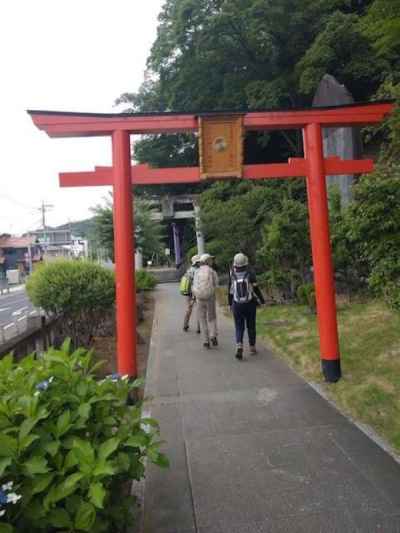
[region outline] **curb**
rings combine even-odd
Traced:
[[[153,387],[151,376],[154,375],[154,369],[159,351],[159,342],[157,338],[157,330],[159,323],[159,317],[160,313],[159,306],[160,302],[155,299],[155,303],[152,328],[151,327],[149,353],[147,363],[142,414],[142,418],[150,418],[152,413]],[[138,510],[136,516],[136,522],[133,527],[129,529],[129,533],[143,533],[144,527],[145,488],[146,484],[146,477],[147,459],[145,465],[145,476],[142,480],[133,482],[131,492],[137,499],[137,506]]]
[[[0,289],[0,297],[4,295],[4,296],[8,295],[12,293],[21,291],[25,288],[25,284],[22,284],[22,285],[7,287],[9,288]]]

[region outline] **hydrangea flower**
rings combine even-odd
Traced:
[[[0,506],[2,506],[8,503],[8,497],[7,493],[4,490],[0,490]]]
[[[99,381],[99,384],[106,383],[104,382],[110,381],[114,383],[115,383],[121,380],[124,381],[129,379],[129,375],[128,374],[124,375],[122,375],[118,373],[114,373],[108,375],[103,379]]]
[[[4,516],[6,512],[4,508],[7,504],[11,504],[15,505],[21,498],[22,496],[14,492],[10,492],[14,486],[12,481],[2,485],[0,491],[0,517]]]
[[[47,380],[45,380],[37,384],[36,387],[37,391],[43,391],[47,390],[50,385],[54,379],[53,375],[52,377],[51,377]]]
[[[115,374],[111,374],[107,376],[106,375],[106,379],[110,379],[112,382],[116,382],[120,380],[127,380],[129,376],[127,375],[122,375],[118,373],[113,373]]]
[[[21,498],[22,496],[15,493],[9,493],[7,496],[7,503],[11,503],[15,505]]]

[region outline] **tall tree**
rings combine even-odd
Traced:
[[[166,0],[160,16],[157,36],[148,59],[148,71],[145,83],[136,94],[123,94],[118,101],[125,104],[128,111],[178,111],[237,110],[304,106],[309,103],[312,90],[326,70],[333,71],[339,80],[354,85],[357,97],[363,99],[371,95],[376,88],[381,65],[374,62],[374,52],[356,24],[370,4],[370,0]],[[161,135],[146,138],[135,145],[135,157],[140,161],[146,161],[156,166],[197,165],[197,146],[194,136],[173,136]],[[292,155],[300,155],[302,147],[301,137],[298,132],[272,132],[268,136],[254,132],[246,137],[246,162],[281,161]],[[343,21],[349,33],[340,28]]]
[[[370,7],[364,19],[362,25],[365,35],[371,39],[373,46],[380,56],[385,56],[398,64],[400,60],[400,4],[399,0],[375,0]]]
[[[150,203],[140,198],[135,201],[134,207],[135,233],[135,248],[141,251],[145,257],[149,258],[154,254],[158,254],[162,252],[163,246],[163,229],[160,222],[152,218],[152,214],[153,210]],[[97,241],[107,252],[110,258],[114,259],[114,241],[113,216],[112,195],[104,199],[104,204],[99,204],[92,209],[94,216],[94,233]]]
[[[382,80],[382,73],[389,68],[386,62],[382,59],[377,58],[369,41],[362,33],[360,23],[360,17],[353,14],[345,14],[336,11],[330,16],[324,29],[318,36],[297,65],[296,69],[300,82],[300,89],[304,94],[313,95],[323,75],[328,72],[333,75],[348,88],[356,100],[363,100],[367,96],[372,96],[379,86]]]

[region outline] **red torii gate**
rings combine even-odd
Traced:
[[[30,110],[30,114],[35,125],[52,137],[110,136],[112,140],[113,167],[95,167],[94,172],[60,173],[60,185],[64,187],[112,185],[114,198],[114,222],[116,281],[117,335],[118,373],[136,376],[136,299],[134,271],[132,185],[179,183],[194,183],[202,181],[199,167],[153,169],[146,165],[131,165],[130,135],[187,132],[197,132],[201,114],[177,113],[98,114]],[[381,122],[385,116],[391,112],[393,105],[390,101],[344,106],[282,111],[259,111],[242,113],[244,130],[303,129],[303,134],[305,158],[290,158],[288,163],[245,165],[243,169],[243,179],[281,178],[306,176],[315,285],[322,370],[327,381],[336,382],[341,376],[333,269],[331,252],[326,184],[326,175],[372,172],[373,160],[341,160],[335,157],[323,158],[322,127],[359,126]],[[215,112],[212,116],[236,114],[231,112]]]

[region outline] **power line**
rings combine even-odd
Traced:
[[[8,200],[22,208],[27,209],[31,211],[35,210],[36,208],[32,206],[29,206],[12,197],[7,194],[2,193],[0,196],[0,198],[3,198]]]

